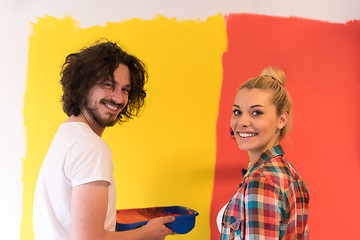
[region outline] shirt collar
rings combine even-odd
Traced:
[[[273,158],[277,156],[285,154],[285,153],[281,145],[276,145],[278,146],[275,146],[262,153],[260,156],[253,165],[249,164],[249,166],[246,176],[250,173],[252,172],[268,160]]]

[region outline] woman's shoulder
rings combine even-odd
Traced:
[[[253,177],[252,181],[256,181],[257,177],[259,179],[261,178],[266,179],[267,182],[271,183],[276,187],[278,187],[282,189],[286,189],[294,182],[293,173],[292,175],[293,170],[292,167],[285,158],[281,155],[279,155],[264,162],[257,170]]]

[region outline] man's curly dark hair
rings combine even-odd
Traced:
[[[78,116],[83,103],[91,87],[98,83],[102,83],[110,79],[115,84],[114,72],[121,63],[129,67],[131,86],[128,98],[128,103],[118,116],[118,122],[124,122],[138,115],[139,111],[144,104],[146,93],[144,87],[148,77],[145,67],[141,60],[132,55],[128,54],[115,43],[107,41],[90,47],[82,49],[79,53],[73,53],[68,55],[65,62],[62,67],[60,84],[62,85],[63,93],[62,100],[64,112],[69,116],[73,115]]]

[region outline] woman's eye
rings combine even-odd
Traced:
[[[126,88],[124,88],[123,91],[124,92],[128,94],[130,91],[130,89]]]
[[[260,111],[254,111],[253,114],[255,116],[261,115],[264,113]]]
[[[234,111],[233,109],[233,114],[236,115],[240,115],[241,113],[241,111],[236,109]]]

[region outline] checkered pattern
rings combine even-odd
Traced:
[[[229,203],[224,213],[222,221],[221,240],[258,240],[262,239],[267,240],[273,239],[296,240],[308,239],[307,220],[308,216],[309,194],[304,181],[294,168],[283,156],[284,152],[281,146],[278,145],[263,153],[260,157],[244,176],[243,181],[238,190]]]

